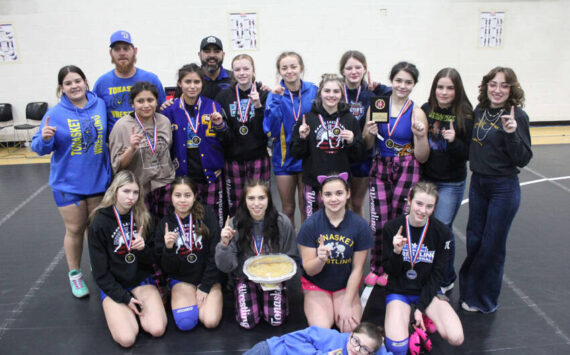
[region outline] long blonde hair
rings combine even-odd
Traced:
[[[111,184],[106,191],[101,203],[94,209],[90,216],[90,224],[93,220],[99,210],[115,205],[116,202],[117,190],[126,184],[133,183],[137,184],[139,191],[139,197],[132,208],[134,219],[138,226],[143,226],[144,229],[142,234],[143,238],[146,234],[145,231],[149,230],[151,218],[144,203],[144,191],[142,186],[133,172],[129,170],[122,170],[115,176]]]

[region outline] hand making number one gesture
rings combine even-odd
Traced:
[[[44,126],[42,129],[42,131],[41,136],[44,141],[49,141],[54,135],[57,127],[55,126],[50,126],[49,123],[50,117],[48,116],[47,115]]]
[[[302,123],[299,128],[299,134],[301,139],[306,139],[308,136],[310,132],[310,127],[306,122],[306,118],[304,114],[302,118]]]
[[[401,254],[402,250],[406,243],[406,238],[404,238],[402,234],[403,226],[400,226],[400,227],[396,235],[394,235],[393,240],[393,245],[394,249],[393,250],[395,254]]]
[[[441,133],[444,139],[451,143],[455,140],[456,134],[454,127],[454,125],[452,121],[450,121],[449,124],[449,129],[442,128]]]
[[[225,224],[221,232],[221,238],[220,242],[225,246],[228,246],[231,240],[234,236],[236,232],[237,231],[230,227],[230,217],[228,216],[226,220]]]
[[[331,253],[331,249],[330,246],[325,246],[324,242],[324,238],[322,237],[323,236],[319,237],[319,245],[317,249],[317,256],[320,261],[325,262],[329,259]]]
[[[503,128],[506,133],[513,133],[516,131],[517,125],[515,118],[514,106],[511,106],[510,114],[508,115],[503,115],[501,116],[502,124]]]

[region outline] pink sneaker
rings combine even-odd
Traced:
[[[409,339],[409,350],[412,355],[417,355],[421,354],[423,350],[430,351],[432,350],[432,345],[431,340],[424,331],[420,328],[415,328],[415,331],[411,335]]]
[[[427,316],[424,313],[423,315],[423,321],[427,331],[430,334],[434,334],[437,330],[435,325],[431,319]]]
[[[376,285],[378,280],[379,276],[374,273],[372,271],[366,276],[364,281],[366,285],[371,286],[372,286]]]
[[[377,285],[384,287],[387,285],[388,279],[388,274],[384,273],[378,277],[377,281]]]

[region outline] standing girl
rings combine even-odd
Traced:
[[[339,72],[344,78],[344,97],[351,113],[358,121],[360,126],[360,130],[363,131],[365,126],[366,120],[365,118],[369,108],[371,98],[378,96],[383,96],[390,95],[392,91],[391,87],[379,84],[375,82],[368,83],[363,79],[366,73],[370,77],[367,67],[366,57],[359,51],[353,50],[349,50],[341,56]],[[365,195],[368,189],[369,181],[369,174],[372,161],[372,149],[369,149],[364,158],[352,164],[350,168],[351,176],[351,205],[353,211],[362,216],[363,212],[363,204]]]
[[[214,328],[219,324],[222,314],[222,293],[219,281],[220,275],[214,261],[215,247],[219,239],[220,230],[215,216],[209,209],[205,209],[197,199],[197,188],[188,177],[177,177],[172,184],[171,193],[171,198],[173,209],[157,226],[155,234],[155,244],[157,252],[160,256],[160,264],[163,270],[170,276],[171,306],[173,315],[176,325],[180,330],[185,331],[193,329],[200,320],[206,328]]]
[[[235,215],[245,182],[248,179],[257,179],[269,181],[271,176],[271,169],[269,156],[267,152],[267,136],[263,130],[263,124],[265,104],[268,92],[262,91],[260,83],[255,83],[255,69],[252,57],[246,54],[240,54],[232,59],[232,70],[236,82],[235,86],[225,89],[217,95],[216,99],[222,107],[228,126],[217,132],[217,137],[221,142],[224,148],[225,162],[224,173],[225,181],[225,190],[228,202],[229,215]]]
[[[154,85],[148,82],[141,81],[134,84],[130,92],[130,101],[135,111],[123,117],[116,122],[110,135],[109,142],[112,166],[115,173],[122,170],[130,170],[139,178],[144,189],[147,194],[145,202],[153,218],[159,220],[166,215],[169,199],[169,184],[173,180],[175,171],[170,154],[170,149],[172,142],[172,134],[168,118],[156,112],[158,100],[158,90]]]
[[[146,238],[150,229],[151,219],[141,198],[142,186],[132,171],[124,170],[119,172],[106,192],[101,203],[91,215],[92,220],[89,229],[89,252],[93,276],[99,288],[105,318],[113,339],[123,347],[130,347],[135,343],[139,328],[139,322],[143,329],[154,337],[161,337],[166,330],[167,320],[161,297],[151,277],[152,271],[153,255],[151,246],[146,245]]]
[[[41,123],[39,130],[33,137],[31,149],[40,155],[52,153],[49,183],[52,189],[54,199],[65,225],[64,247],[69,273],[70,286],[74,296],[80,298],[88,295],[89,291],[83,279],[81,269],[81,257],[83,249],[83,240],[90,212],[99,204],[111,177],[111,170],[109,162],[109,153],[104,142],[107,128],[105,103],[89,90],[87,80],[82,70],[75,66],[70,65],[62,67],[58,74],[58,96],[61,95],[61,101],[54,107],[48,110]]]
[[[240,326],[247,329],[251,329],[259,323],[261,316],[270,324],[274,326],[279,326],[285,321],[289,313],[286,289],[283,284],[277,289],[270,291],[263,291],[260,285],[248,280],[243,271],[243,265],[246,259],[258,255],[284,253],[298,261],[298,253],[294,238],[294,231],[290,221],[285,215],[277,211],[273,204],[268,181],[248,180],[245,185],[243,194],[238,208],[235,217],[227,221],[221,232],[221,239],[216,248],[215,261],[220,270],[230,274],[235,283],[234,293],[235,297],[235,317]],[[261,298],[262,304],[258,304]]]
[[[323,328],[330,328],[335,324],[341,332],[351,332],[360,323],[362,311],[359,294],[359,287],[362,279],[364,266],[369,250],[373,243],[369,227],[364,219],[346,208],[350,195],[347,172],[336,175],[318,177],[321,184],[320,192],[324,207],[304,222],[297,237],[302,259],[303,273],[301,280],[304,293],[304,310],[309,326],[317,326]]]
[[[524,106],[525,95],[512,68],[496,67],[484,76],[479,89],[478,104],[474,112],[474,130],[469,153],[470,167],[473,173],[471,179],[469,195],[469,216],[466,236],[467,242],[467,256],[460,270],[460,298],[464,310],[488,313],[496,311],[502,282],[506,252],[506,241],[509,230],[520,204],[519,168],[526,166],[532,157],[528,115],[520,107]]]
[[[370,227],[375,234],[375,244],[372,251],[371,260],[371,271],[364,281],[369,285],[378,284],[385,287],[387,280],[387,275],[383,272],[381,264],[382,250],[382,230],[384,223],[402,213],[406,204],[406,197],[411,187],[420,179],[420,163],[427,161],[429,154],[429,146],[427,136],[427,118],[421,109],[417,107],[409,97],[418,80],[419,72],[415,65],[407,62],[400,62],[393,66],[390,76],[393,89],[389,104],[389,116],[387,122],[383,123],[368,121],[363,135],[369,148],[374,148],[375,154],[370,173]]]
[[[449,254],[448,246],[450,235],[448,227],[432,216],[438,199],[437,188],[432,183],[419,182],[409,191],[409,215],[401,215],[385,224],[383,231],[384,247],[382,258],[382,264],[389,277],[386,289],[386,313],[385,317],[386,347],[395,355],[406,355],[408,347],[410,313],[414,304],[414,318],[416,327],[426,330],[426,317],[432,320],[439,334],[452,345],[457,346],[462,345],[464,337],[461,321],[449,303],[449,299],[439,291]]]
[[[273,152],[272,156],[273,170],[276,177],[277,185],[282,203],[282,212],[289,217],[294,226],[295,200],[295,190],[297,189],[299,202],[303,197],[303,185],[301,179],[302,161],[291,156],[289,148],[294,126],[305,113],[309,112],[317,93],[317,88],[313,83],[302,81],[301,77],[304,70],[304,65],[301,56],[294,52],[282,52],[276,61],[277,70],[282,79],[277,87],[268,96],[265,112],[264,130],[273,140]],[[301,209],[301,219],[305,220],[305,213]]]
[[[224,216],[223,189],[222,171],[224,164],[223,150],[220,142],[216,137],[216,130],[225,127],[220,112],[221,106],[215,101],[201,95],[204,81],[202,69],[194,63],[182,66],[178,72],[177,91],[175,95],[178,99],[162,112],[171,120],[173,135],[173,148],[176,171],[176,176],[189,176],[192,182],[196,184],[198,191],[198,195],[202,197],[205,204],[214,210],[220,226],[222,225]]]
[[[450,68],[444,68],[437,73],[433,81],[428,102],[421,107],[428,119],[428,136],[430,148],[429,158],[422,166],[422,178],[432,182],[438,187],[439,200],[433,216],[448,226],[451,234],[451,240],[448,264],[444,273],[442,288],[444,293],[453,288],[456,275],[454,267],[455,243],[452,225],[455,217],[460,207],[463,196],[467,171],[466,167],[473,126],[473,109],[466,95],[461,78],[457,70]]]
[[[320,185],[317,179],[318,175],[327,175],[335,171],[349,171],[350,161],[360,160],[365,148],[360,129],[359,124],[349,111],[342,96],[343,82],[341,78],[334,74],[324,74],[320,83],[317,97],[310,112],[297,122],[294,128],[290,150],[294,158],[302,159],[303,175],[303,208],[308,218],[320,207],[322,201],[317,193]]]

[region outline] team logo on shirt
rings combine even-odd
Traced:
[[[343,125],[335,126],[335,122],[325,121],[326,129],[321,125],[320,125],[314,130],[316,137],[317,142],[316,147],[324,151],[328,154],[337,154],[344,146],[344,140],[339,137],[340,131],[346,128]]]
[[[430,251],[425,245],[421,245],[420,252],[417,261],[418,262],[433,263],[434,255],[435,255],[435,251]],[[411,261],[410,254],[408,250],[408,245],[406,244],[402,250],[402,252],[403,260],[409,262]],[[415,255],[418,247],[418,243],[412,243],[412,255]]]
[[[129,251],[129,250],[121,233],[121,228],[117,227],[112,234],[111,238],[113,239],[113,246],[114,248],[113,253],[120,255],[126,255]],[[130,225],[127,221],[122,223],[123,231],[125,234],[126,239],[134,241],[138,236],[138,232],[133,229],[133,234],[131,237],[131,232]]]
[[[86,153],[93,147],[94,154],[103,154],[103,143],[104,139],[103,134],[103,127],[100,115],[94,115],[88,120],[68,119],[67,122],[71,139],[71,155],[81,155]]]
[[[354,240],[350,238],[343,235],[335,234],[320,234],[319,239],[323,238],[325,247],[327,247],[330,251],[330,256],[326,263],[329,264],[352,264],[352,249],[354,245]]]
[[[176,253],[183,256],[188,256],[191,252],[190,248],[186,244],[183,238],[183,234],[178,226],[174,231],[177,235],[176,241],[174,245],[176,249]],[[194,222],[193,228],[192,239],[192,251],[203,250],[203,239],[202,235],[197,235],[196,230],[197,226]],[[188,233],[188,225],[184,225],[184,234],[187,235]]]
[[[229,105],[230,111],[230,116],[235,117],[239,120],[240,116],[237,111],[238,111],[238,107],[237,102],[234,101],[234,102]],[[248,104],[249,99],[241,99],[240,101],[241,113],[241,117],[246,117],[246,111]],[[247,116],[248,121],[254,118],[255,114],[255,110],[254,105],[250,105],[249,107],[250,107],[249,113]]]

